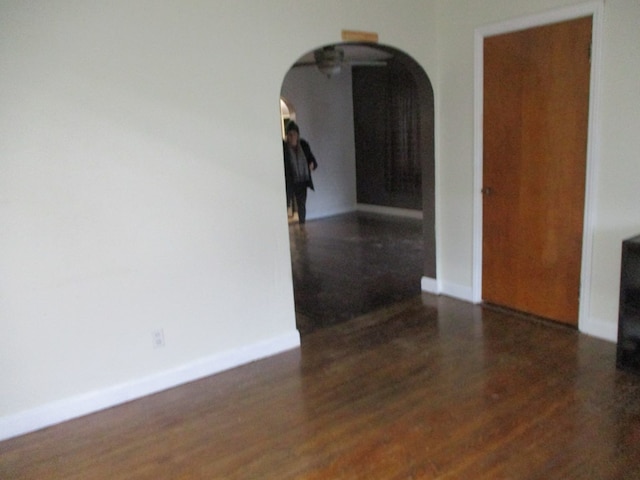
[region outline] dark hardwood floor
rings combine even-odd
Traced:
[[[296,315],[298,330],[304,335],[316,329],[343,322],[379,308],[419,294],[423,265],[422,220],[369,213],[355,212],[307,222],[304,233],[294,221],[289,226]]]
[[[640,479],[640,377],[615,370],[615,345],[565,328],[447,298],[422,294],[357,318],[303,336],[301,348],[89,416],[0,443],[0,479],[84,479],[368,479]]]
[[[375,216],[359,215],[308,223],[306,235],[291,229],[294,276],[312,281],[308,291],[296,286],[296,308],[317,323],[308,323],[299,348],[120,406],[0,443],[0,479],[22,480],[183,479],[275,479],[279,480],[362,479],[603,480],[640,478],[640,376],[615,370],[615,344],[580,334],[572,329],[491,308],[418,292],[421,262],[414,237],[419,236],[412,220],[382,227]],[[395,267],[414,279],[391,279]]]

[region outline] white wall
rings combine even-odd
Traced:
[[[287,74],[282,85],[282,94],[295,108],[297,122],[300,128],[302,137],[309,141],[313,153],[319,163],[319,168],[312,174],[315,190],[308,193],[308,219],[323,217],[356,210],[356,192],[355,153],[351,70],[348,66],[335,76],[328,78],[312,66],[292,68]]]
[[[370,0],[365,9],[360,2],[301,0],[186,2],[155,0],[96,2],[66,0],[26,2],[7,0],[0,5],[0,288],[0,438],[18,434],[298,345],[293,299],[279,123],[279,97],[283,79],[291,64],[303,53],[324,44],[339,42],[341,29],[377,31],[381,38],[415,53],[422,62],[436,57],[422,46],[424,31],[434,36],[432,8],[419,1],[407,1],[402,11],[385,0]],[[167,346],[153,350],[151,331],[163,328]],[[328,187],[319,170],[318,188]]]
[[[340,29],[376,31],[382,43],[399,48],[417,60],[433,81],[436,100],[438,279],[464,292],[472,284],[473,194],[473,29],[489,23],[575,3],[568,0],[403,0],[399,2],[342,0],[176,2],[157,0],[90,2],[67,0],[28,2],[6,0],[0,6],[0,394],[0,437],[9,436],[296,345],[287,222],[284,209],[278,98],[285,73],[301,54],[319,46],[340,41]],[[597,182],[590,299],[592,321],[616,330],[620,240],[640,231],[639,150],[640,4],[635,0],[607,0],[604,11]],[[166,348],[151,348],[151,330],[164,328]]]
[[[606,0],[604,12],[604,23],[601,96],[599,129],[601,134],[597,140],[599,157],[596,214],[597,222],[593,237],[594,249],[593,259],[594,269],[590,293],[592,316],[596,322],[615,323],[617,318],[620,275],[621,240],[640,233],[640,135],[640,89],[638,79],[640,75],[640,3],[636,0]]]
[[[71,409],[83,410],[88,392],[123,400],[140,392],[137,382],[145,380],[151,390],[174,381],[154,376],[192,364],[196,373],[203,361],[214,371],[235,356],[246,359],[298,345],[292,298],[286,218],[282,209],[282,176],[271,160],[281,156],[276,108],[284,60],[255,80],[262,56],[241,42],[236,49],[225,48],[224,37],[243,25],[240,9],[192,8],[173,2],[40,2],[33,5],[15,1],[2,3],[0,55],[1,68],[0,221],[1,321],[0,416],[11,415],[65,399],[76,399]],[[167,347],[152,349],[151,331],[163,328]],[[257,350],[237,354],[246,345]]]

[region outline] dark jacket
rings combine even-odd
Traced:
[[[285,177],[287,193],[287,198],[291,197],[293,193],[293,173],[291,170],[290,154],[287,142],[283,140],[283,152],[285,172]],[[299,139],[299,144],[302,149],[309,164],[313,164],[313,169],[316,169],[318,165],[316,160],[310,149],[308,142],[302,139]],[[311,175],[311,167],[310,170],[310,175],[306,186],[314,191],[314,187]]]

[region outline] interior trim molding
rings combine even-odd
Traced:
[[[299,347],[300,343],[300,333],[296,330],[282,335],[207,357],[149,376],[103,389],[60,400],[22,412],[0,418],[0,441],[35,431],[109,408],[218,373],[239,366]]]
[[[585,334],[594,337],[611,342],[617,343],[618,325],[601,319],[590,318],[583,322],[580,327],[580,331]]]
[[[474,303],[472,297],[473,291],[471,287],[466,286],[458,284],[447,282],[440,282],[440,293],[454,298],[472,303]]]
[[[358,211],[388,215],[418,219],[423,220],[423,212],[420,210],[416,210],[393,207],[382,206],[369,204],[362,204],[358,203],[356,207]]]
[[[423,276],[421,279],[421,291],[437,295],[440,293],[439,285],[436,279]]]

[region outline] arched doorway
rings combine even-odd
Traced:
[[[422,219],[422,280],[431,280],[435,286],[436,272],[434,125],[434,106],[432,86],[426,73],[414,59],[394,47],[367,43],[343,43],[323,47],[302,56],[291,68],[283,81],[281,96],[294,105],[302,136],[309,140],[320,165],[314,176],[317,191],[310,196],[307,219],[327,217],[355,210],[362,207],[371,207],[393,213],[416,215]],[[371,116],[355,106],[358,85],[367,84],[366,76],[372,74],[385,78],[383,89],[386,93],[372,92],[377,102],[383,100],[376,123],[386,127],[376,138],[382,142],[377,150],[385,152],[375,160],[358,145],[357,136],[366,131]],[[369,164],[375,161],[385,163],[378,170],[383,171],[382,177],[374,180],[381,184],[379,191],[390,193],[384,199],[363,200],[360,177],[368,173],[357,166],[358,156],[364,156]],[[322,65],[317,52],[329,51],[331,57],[336,50],[340,52],[336,64]],[[409,102],[406,95],[397,95],[400,85],[408,86],[413,99]],[[418,201],[406,202],[412,186],[416,191]],[[412,109],[408,116],[402,109]],[[357,77],[366,79],[360,82],[353,80]]]

